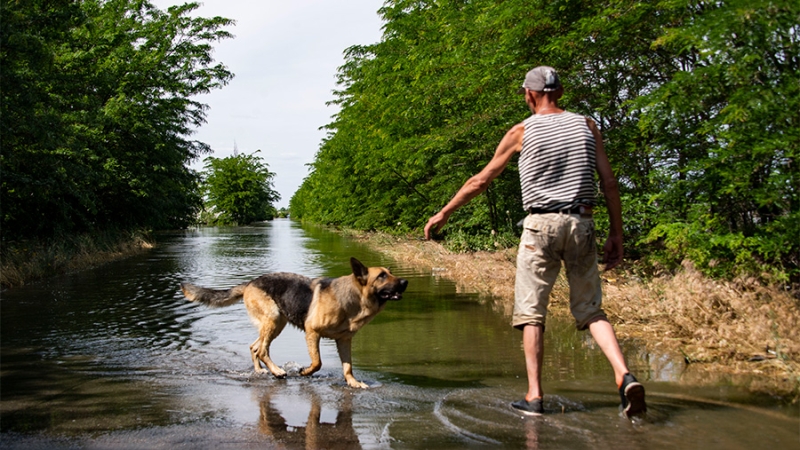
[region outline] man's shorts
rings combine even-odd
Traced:
[[[520,243],[517,260],[515,290],[515,303],[512,321],[513,327],[521,329],[527,324],[538,324],[545,325],[549,297],[561,267],[561,262],[564,261],[570,292],[570,310],[576,321],[577,328],[583,330],[594,319],[607,317],[601,307],[602,292],[598,267],[593,217],[574,214],[548,213],[546,214],[529,214],[524,221],[524,229]]]

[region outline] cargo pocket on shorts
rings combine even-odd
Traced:
[[[597,264],[597,249],[594,220],[578,222],[575,239],[577,240],[576,245],[575,263],[579,265],[582,269],[586,269],[593,265]]]
[[[551,235],[551,228],[545,224],[534,222],[526,225],[521,242],[521,250],[526,252],[538,259],[548,259],[552,257],[552,247],[551,242],[554,238]]]

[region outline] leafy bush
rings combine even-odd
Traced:
[[[203,175],[203,189],[206,195],[205,208],[200,220],[211,225],[242,225],[254,222],[273,219],[278,213],[272,204],[281,197],[274,189],[272,183],[275,174],[268,170],[268,165],[257,155],[237,155],[224,158],[206,157]]]

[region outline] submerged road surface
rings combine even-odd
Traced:
[[[587,333],[577,332],[571,323],[549,321],[546,339],[545,416],[523,417],[508,406],[527,389],[520,335],[486,298],[456,290],[453,284],[415,267],[398,267],[384,257],[337,235],[282,219],[254,227],[200,229],[160,236],[158,246],[149,253],[95,269],[2,292],[0,303],[0,448],[168,449],[329,448],[357,449],[500,448],[560,449],[759,448],[800,448],[800,413],[730,385],[698,388],[681,382],[682,365],[660,355],[648,355],[630,341],[621,344],[632,369],[647,388],[649,412],[647,419],[631,422],[619,416],[619,401],[610,367]],[[248,346],[257,336],[242,304],[214,310],[185,301],[178,287],[182,281],[223,289],[273,271],[297,272],[311,277],[346,275],[351,255],[370,265],[387,265],[410,283],[402,301],[392,303],[353,339],[354,375],[371,386],[365,391],[346,386],[333,341],[322,340],[323,370],[309,378],[293,376],[280,380],[253,372]],[[291,373],[309,362],[302,332],[289,326],[272,346],[272,358]]]

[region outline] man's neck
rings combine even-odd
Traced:
[[[536,108],[535,113],[536,114],[538,115],[555,114],[564,112],[564,110],[560,108],[556,105],[546,105],[548,106],[543,106],[539,108]]]

